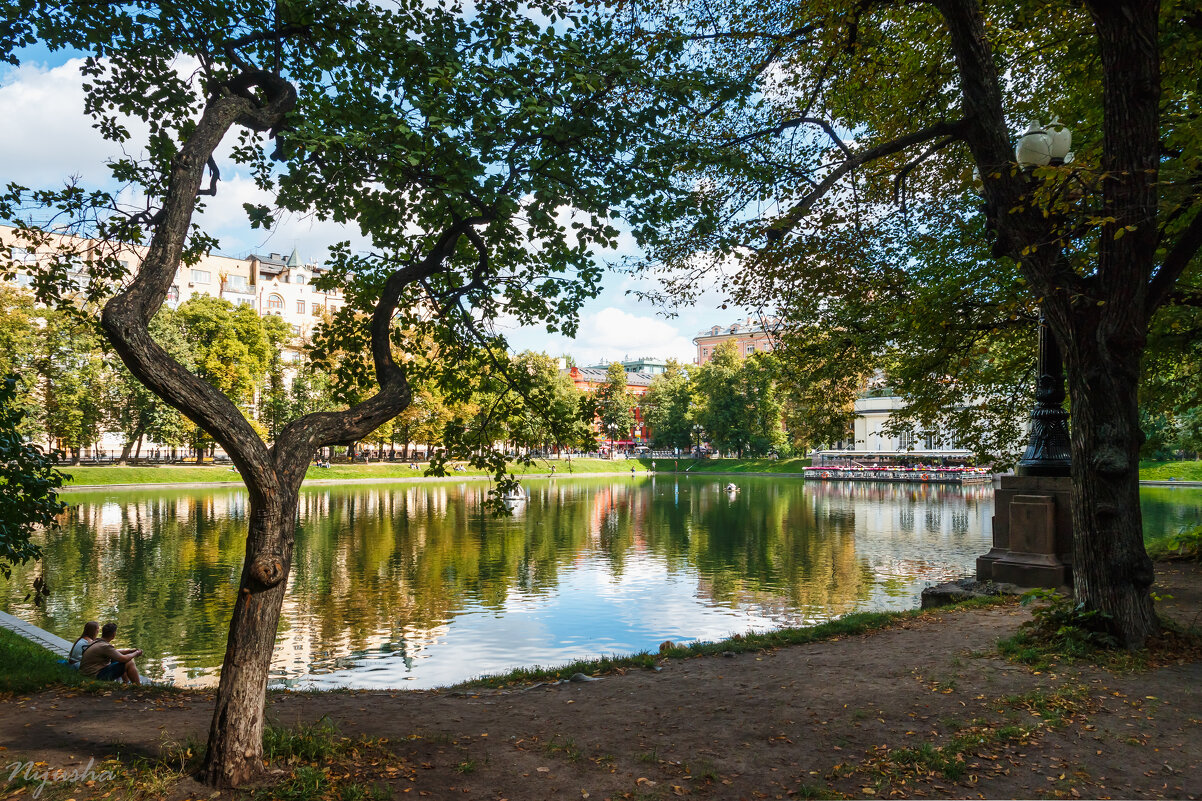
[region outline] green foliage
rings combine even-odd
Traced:
[[[644,419],[650,427],[656,448],[677,448],[686,452],[694,445],[692,395],[688,370],[676,360],[670,358],[664,372],[654,376],[647,392],[641,400]]]
[[[1030,665],[1045,668],[1055,658],[1084,659],[1092,657],[1098,652],[1118,648],[1119,642],[1113,633],[1112,619],[1101,610],[1087,608],[1085,603],[1049,589],[1035,589],[1023,594],[1023,605],[1038,604],[1032,611],[1032,620],[1022,624],[1018,633],[999,643],[999,649],[1004,655]]]
[[[581,417],[582,393],[576,389],[569,375],[559,372],[557,361],[546,354],[527,351],[512,358],[508,370],[513,381],[512,389],[520,398],[520,406],[508,422],[508,440],[518,447],[531,448],[543,448],[553,444],[570,448],[581,447],[591,435],[591,425]]]
[[[719,11],[689,2],[658,23],[694,34],[712,61],[767,88],[759,104],[712,115],[700,124],[731,149],[726,162],[681,166],[677,180],[693,186],[693,201],[655,237],[642,269],[664,279],[664,297],[685,303],[710,286],[706,276],[721,273],[728,302],[779,316],[778,349],[793,399],[789,427],[803,444],[842,439],[855,398],[879,370],[906,403],[896,422],[917,432],[952,431],[961,444],[1005,464],[1023,447],[1023,423],[1031,400],[1037,304],[1070,284],[1113,308],[1131,285],[1109,283],[1099,255],[1125,234],[1101,199],[1104,64],[1097,54],[1097,31],[1084,5],[1055,7],[1055,25],[1039,25],[1030,3],[963,6],[831,2],[731,3]],[[1161,142],[1157,262],[1199,214],[1199,144],[1202,140],[1194,64],[1202,48],[1185,2],[1160,5]],[[997,87],[1000,118],[973,120],[974,130],[1011,141],[1024,121],[1057,115],[1073,130],[1073,163],[1034,170],[1023,205],[997,209],[981,197],[984,185],[1019,175],[1004,166],[975,164],[984,134],[939,128],[964,117],[965,91],[986,80]],[[1150,327],[1141,402],[1150,413],[1180,415],[1199,405],[1200,262],[1194,257],[1179,280],[1176,302],[1159,309]],[[952,8],[980,14],[984,39],[1003,78],[963,74],[947,18]],[[1022,213],[1037,214],[1050,232],[1018,244],[996,234]],[[1048,253],[1050,241],[1063,248],[1062,260],[1034,284],[1027,258]],[[1123,287],[1105,302],[1098,286]],[[1156,266],[1131,264],[1146,279]]]
[[[748,358],[740,357],[733,341],[728,341],[716,348],[710,361],[696,369],[693,384],[697,402],[695,417],[704,429],[706,438],[720,451],[736,453],[740,457],[746,452],[756,457],[777,451],[786,444],[781,422],[783,409],[777,393],[777,361],[771,353],[757,353]]]
[[[59,499],[57,494],[64,478],[55,468],[55,454],[46,455],[39,447],[24,441],[21,433],[26,413],[17,403],[17,380],[8,375],[0,386],[0,574],[7,578],[11,575],[11,567],[41,558],[41,548],[31,539],[36,529],[56,526],[56,518],[66,507]]]
[[[633,395],[627,392],[627,374],[623,366],[617,362],[611,362],[607,369],[606,380],[594,393],[596,413],[601,425],[601,434],[603,438],[617,440],[629,439],[636,421],[634,410],[638,404]]]
[[[1148,555],[1154,560],[1171,560],[1202,561],[1202,524],[1191,528],[1187,528],[1166,539],[1152,542],[1148,546]]]

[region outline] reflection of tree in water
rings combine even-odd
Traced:
[[[220,665],[221,650],[208,645],[215,640],[223,642],[229,622],[245,533],[245,495],[236,491],[218,491],[202,495],[173,492],[160,493],[134,500],[129,495],[85,496],[87,501],[70,506],[61,519],[61,529],[43,534],[46,572],[53,590],[44,610],[31,609],[20,601],[35,567],[27,566],[16,573],[5,589],[7,605],[28,620],[73,640],[85,620],[119,621],[119,642],[144,646],[149,654],[187,654],[189,666],[199,669]],[[143,658],[144,673],[159,676],[169,673],[180,680],[186,676],[170,672],[161,662]]]
[[[558,592],[568,573],[586,566],[617,579],[666,572],[695,579],[698,595],[710,604],[730,608],[751,607],[775,619],[836,615],[860,606],[879,589],[925,570],[920,558],[933,541],[976,547],[992,494],[986,489],[931,486],[809,483],[761,478],[739,479],[740,492],[726,493],[723,479],[661,476],[650,479],[606,478],[530,483],[530,500],[510,519],[491,518],[480,507],[488,486],[481,482],[318,488],[301,493],[295,562],[281,623],[276,668],[296,675],[316,663],[329,667],[352,652],[381,648],[419,655],[455,616],[472,609],[502,616],[513,604]],[[32,573],[23,567],[0,593],[7,607],[69,638],[85,619],[120,616],[123,640],[147,648],[148,654],[173,654],[195,671],[219,665],[245,538],[245,494],[229,490],[77,495],[61,530],[45,535],[47,570],[55,591],[44,614],[21,605]],[[162,664],[150,664],[151,675],[161,675]]]

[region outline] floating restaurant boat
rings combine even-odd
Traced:
[[[806,480],[835,481],[854,481],[957,484],[973,484],[988,483],[992,481],[992,474],[988,468],[955,466],[871,466],[855,465],[821,465],[803,468]]]

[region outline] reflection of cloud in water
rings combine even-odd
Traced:
[[[923,585],[970,572],[976,557],[987,550],[992,494],[989,488],[821,483],[754,477],[732,479],[742,488],[732,495],[713,477],[663,476],[634,482],[627,477],[522,482],[531,492],[522,517],[497,520],[483,515],[484,481],[313,488],[302,493],[294,563],[279,629],[272,679],[326,686],[433,686],[522,665],[561,663],[576,658],[655,649],[662,640],[718,639],[734,632],[816,622],[855,610],[913,607]],[[222,655],[243,554],[247,508],[245,492],[226,489],[74,493],[61,530],[43,534],[46,572],[56,590],[43,610],[23,601],[32,568],[22,565],[0,589],[0,605],[63,636],[74,637],[82,620],[118,615],[123,642],[146,648],[145,672],[187,684],[214,682]],[[1177,520],[1185,513],[1164,512],[1163,519]]]

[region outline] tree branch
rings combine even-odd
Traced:
[[[1199,211],[1166,255],[1159,270],[1152,276],[1149,283],[1146,309],[1149,317],[1162,305],[1167,301],[1178,279],[1202,247],[1202,211]]]
[[[963,121],[942,121],[894,140],[855,152],[851,152],[846,160],[823,178],[814,190],[810,192],[768,228],[767,233],[769,241],[781,238],[805,217],[816,202],[826,195],[835,184],[854,169],[876,160],[904,150],[909,147],[941,137],[949,137],[953,140],[960,138],[965,124]]]
[[[264,99],[250,98],[225,88],[208,102],[195,129],[173,160],[164,199],[144,262],[129,286],[106,303],[101,318],[102,326],[123,362],[142,383],[217,439],[244,474],[254,479],[247,482],[252,494],[271,491],[276,482],[266,448],[236,405],[225,395],[184,368],[153,340],[148,329],[150,318],[162,307],[181,260],[204,171],[213,153],[232,125],[249,121],[269,128],[295,106],[296,91],[287,81],[259,73],[250,80],[264,90]]]

